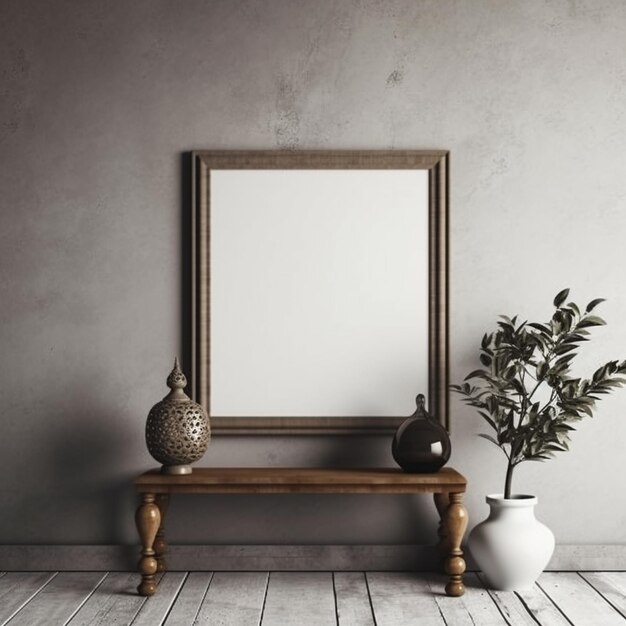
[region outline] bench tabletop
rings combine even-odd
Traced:
[[[407,473],[398,468],[373,468],[349,469],[257,467],[253,468],[193,468],[193,473],[185,475],[164,475],[157,469],[146,472],[135,480],[135,487],[139,493],[349,493],[431,493],[464,492],[467,484],[465,477],[451,467],[445,467],[436,473],[422,474]]]

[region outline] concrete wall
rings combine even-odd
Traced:
[[[626,357],[626,292],[623,288],[626,218],[626,4],[618,0],[499,2],[494,0],[216,1],[3,0],[0,6],[0,347],[1,414],[0,543],[124,543],[134,541],[132,477],[153,464],[144,447],[143,430],[148,408],[164,394],[164,378],[182,348],[182,153],[195,148],[444,148],[452,151],[451,366],[454,381],[476,365],[478,339],[500,312],[547,318],[554,293],[568,285],[583,303],[598,295],[610,299],[601,310],[608,320],[582,366],[588,369],[605,358]],[[432,540],[434,515],[427,499],[346,496],[240,497],[192,501],[181,499],[170,525],[171,542],[402,543]],[[622,494],[623,443],[626,439],[626,392],[617,393],[574,436],[573,451],[547,464],[527,464],[519,469],[516,489],[540,496],[539,515],[563,543],[626,543],[626,501]],[[372,465],[391,463],[388,439],[258,438],[215,439],[203,464]],[[504,466],[500,452],[474,435],[483,428],[478,417],[455,400],[452,409],[453,464],[470,478],[468,505],[474,522],[485,516],[484,494],[502,490]]]

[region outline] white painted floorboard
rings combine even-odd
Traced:
[[[624,626],[625,618],[599,593],[584,579],[575,572],[568,572],[562,573],[548,572],[541,575],[537,583],[559,608],[574,626]]]
[[[284,626],[291,623],[301,626],[337,626],[332,574],[328,572],[271,572],[269,579],[262,619],[263,626]]]
[[[162,626],[173,607],[178,597],[184,583],[187,577],[187,573],[179,572],[171,572],[165,574],[159,583],[159,593],[155,595],[143,604],[139,612],[132,623],[135,626]],[[137,578],[136,574],[132,583],[129,587],[128,593],[133,593],[134,589],[137,585]]]
[[[42,588],[9,622],[10,626],[40,626],[65,625],[91,596],[107,575],[101,572],[61,572]]]
[[[338,626],[374,626],[375,624],[368,591],[367,582],[363,572],[337,572],[333,576]]]
[[[269,577],[267,572],[216,572],[213,577],[196,620],[198,624],[210,626],[238,626],[248,624],[260,624]]]
[[[592,572],[579,574],[617,610],[626,618],[626,572]]]
[[[466,626],[601,626],[626,625],[626,572],[545,572],[531,590],[522,593],[487,590],[483,576],[472,573],[465,574],[466,594],[460,598],[449,598],[444,594],[445,577],[437,574],[398,572],[171,572],[160,577],[157,593],[151,599],[137,596],[138,575],[126,573],[62,572],[0,572],[0,625],[45,626],[330,626]]]
[[[125,626],[131,623],[146,600],[142,597],[128,592],[136,580],[136,576],[128,573],[109,573],[103,581],[69,621],[69,626]]]
[[[380,573],[367,573],[367,577],[373,610],[377,626],[414,626],[418,617],[420,626],[443,626],[445,622],[430,588],[426,575],[413,573],[378,572]]]
[[[13,573],[4,574],[0,579],[0,622],[3,626],[43,588],[55,575],[54,573],[13,572]]]
[[[172,609],[165,622],[166,626],[189,626],[197,623],[196,618],[209,587],[213,574],[212,572],[191,572],[187,577],[181,590],[177,597]]]
[[[532,590],[518,592],[518,595],[526,608],[537,621],[544,626],[567,626],[571,623],[553,602],[538,585],[535,585]]]
[[[429,581],[431,590],[446,624],[471,625],[479,624],[483,626],[506,626],[507,622],[486,589],[475,574],[469,573],[464,575],[465,593],[461,598],[451,598],[442,593],[445,586],[446,578],[442,575],[431,575]]]

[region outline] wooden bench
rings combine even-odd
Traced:
[[[174,493],[225,494],[295,493],[336,494],[340,493],[387,494],[415,494],[432,493],[440,517],[438,546],[444,558],[444,568],[449,577],[445,590],[449,596],[460,596],[465,592],[462,578],[465,568],[461,544],[467,525],[467,513],[461,501],[468,481],[453,468],[446,467],[434,474],[411,474],[395,468],[349,469],[243,468],[194,468],[193,473],[186,475],[166,475],[157,470],[146,472],[136,479],[135,486],[142,499],[136,514],[136,522],[142,546],[139,570],[141,581],[137,589],[140,595],[149,596],[156,592],[155,574],[166,571],[165,554],[167,546],[164,534],[164,521],[170,495]]]

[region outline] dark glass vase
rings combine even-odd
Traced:
[[[430,473],[438,471],[449,459],[451,450],[449,435],[444,427],[427,413],[425,409],[425,397],[420,393],[416,399],[417,408],[415,413],[400,424],[394,436],[392,444],[392,452],[394,459],[404,471],[412,473]]]

